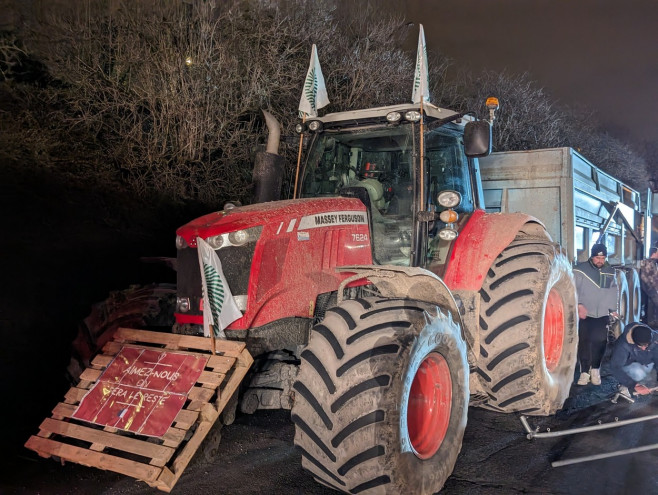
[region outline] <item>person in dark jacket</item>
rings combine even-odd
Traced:
[[[634,322],[627,325],[622,334],[614,344],[610,360],[610,370],[621,386],[619,391],[630,398],[629,390],[641,395],[645,395],[651,392],[649,388],[641,383],[658,364],[658,335],[647,325],[638,322]]]
[[[573,273],[578,297],[579,332],[578,359],[580,367],[580,374],[577,385],[587,385],[590,381],[594,385],[601,385],[600,366],[607,346],[607,326],[609,322],[610,314],[617,316],[617,309],[619,297],[615,269],[606,262],[607,250],[604,244],[593,244],[591,251],[591,255],[588,261],[577,264],[573,269]]]

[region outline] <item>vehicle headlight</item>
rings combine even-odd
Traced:
[[[420,112],[419,112],[415,110],[410,110],[412,111],[407,111],[405,114],[405,120],[413,122],[416,122],[420,120],[421,116]]]
[[[438,235],[442,240],[447,241],[451,241],[457,238],[458,234],[456,230],[448,228],[446,228],[439,231]]]
[[[224,242],[223,236],[221,235],[215,235],[217,236],[212,236],[207,238],[206,241],[213,249],[217,249],[221,248]]]
[[[389,122],[397,122],[401,120],[401,114],[398,112],[389,112],[386,116],[386,120]]]
[[[232,245],[236,246],[240,246],[245,244],[249,242],[253,242],[257,240],[260,236],[262,231],[262,226],[258,226],[247,229],[243,229],[229,233],[228,236],[228,242]]]
[[[295,127],[295,132],[299,134],[301,134],[303,133],[305,129],[305,125],[301,123],[297,123]]]
[[[178,235],[177,234],[175,243],[177,249],[180,250],[188,247],[188,243],[186,241],[182,236]]]
[[[447,190],[439,193],[437,197],[437,201],[439,205],[445,208],[456,208],[461,202],[461,195],[459,192],[452,190]]]
[[[177,297],[176,305],[177,311],[181,313],[185,313],[189,311],[190,309],[190,299],[186,297]]]
[[[455,223],[458,219],[458,215],[454,210],[450,209],[445,209],[447,210],[442,211],[439,215],[440,220],[445,223]]]
[[[228,237],[229,241],[232,245],[241,246],[249,241],[249,232],[246,230],[239,230],[234,232],[229,233]]]
[[[320,131],[322,128],[322,123],[319,121],[315,120],[308,123],[308,129],[314,132]]]

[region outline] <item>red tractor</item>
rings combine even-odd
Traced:
[[[561,407],[568,394],[575,366],[577,338],[576,298],[568,260],[540,222],[526,214],[485,214],[477,158],[490,153],[491,124],[431,105],[401,105],[330,114],[299,124],[305,146],[293,200],[276,201],[282,174],[276,154],[265,153],[267,166],[255,167],[260,202],[247,206],[230,206],[192,221],[177,230],[177,301],[175,333],[203,332],[202,282],[196,246],[198,236],[211,245],[221,260],[224,276],[243,315],[224,330],[229,339],[245,340],[256,363],[240,391],[240,410],[250,413],[260,408],[292,408],[296,444],[302,452],[303,465],[322,484],[350,493],[436,493],[450,475],[461,447],[469,403],[502,412],[549,415]]]

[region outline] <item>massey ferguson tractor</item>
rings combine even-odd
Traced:
[[[218,254],[226,280],[243,316],[224,329],[228,339],[243,341],[256,361],[239,391],[239,409],[245,413],[274,408],[290,409],[304,466],[320,483],[347,493],[436,493],[453,470],[462,442],[469,404],[501,412],[548,415],[561,408],[572,384],[577,342],[576,299],[569,261],[538,220],[526,214],[485,213],[478,163],[491,149],[491,123],[425,103],[400,105],[330,114],[303,122],[297,127],[304,144],[293,199],[278,200],[282,171],[272,143],[255,170],[259,203],[225,208],[192,221],[177,230],[177,300],[175,334],[202,334],[203,328],[202,282],[197,251],[197,238],[203,238]]]

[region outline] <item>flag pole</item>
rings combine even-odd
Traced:
[[[302,152],[303,148],[303,141],[304,135],[303,131],[300,135],[300,140],[298,154],[296,172],[295,176],[295,180],[293,194],[293,199],[296,199],[297,195],[297,191],[298,181],[300,169]],[[305,122],[306,116],[305,112],[302,117],[302,126]]]
[[[214,334],[214,324],[210,324],[209,326],[210,330],[210,335],[212,351],[212,354],[215,355],[217,351],[216,350],[216,338]]]
[[[420,86],[421,90],[420,113],[420,177],[421,181],[420,186],[420,192],[421,206],[420,211],[424,211],[426,202],[424,198],[424,125],[423,100],[422,77]]]

